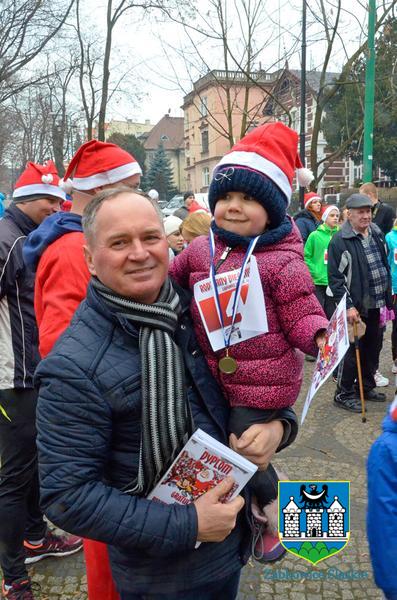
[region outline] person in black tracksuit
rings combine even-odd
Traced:
[[[0,221],[0,454],[0,564],[3,574],[1,597],[11,600],[33,598],[25,563],[44,558],[46,542],[51,538],[51,550],[53,554],[67,549],[63,543],[54,546],[55,538],[48,532],[39,503],[39,490],[36,441],[36,415],[37,393],[33,381],[34,372],[39,362],[38,335],[34,310],[34,273],[24,265],[22,250],[27,236],[48,216],[58,210],[64,193],[56,183],[58,178],[54,164],[50,161],[45,165],[29,164],[17,182],[13,197],[13,201]],[[51,184],[41,178],[46,176],[52,180]],[[34,549],[27,551],[26,543]]]
[[[348,219],[339,232],[335,234],[328,247],[328,274],[329,286],[327,292],[338,303],[346,292],[347,298],[347,318],[350,323],[357,322],[361,319],[366,325],[366,332],[360,340],[361,361],[365,399],[375,401],[384,401],[386,395],[376,392],[374,376],[379,348],[379,318],[380,308],[384,306],[391,308],[392,304],[390,271],[388,263],[383,234],[377,226],[371,223],[371,201],[366,195],[354,194],[347,200]],[[355,385],[357,370],[354,345],[352,343],[339,370],[338,384],[334,399],[336,406],[360,413],[361,408]]]

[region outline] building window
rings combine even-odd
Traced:
[[[190,157],[186,157],[186,167],[190,167]]]
[[[185,112],[184,119],[184,125],[185,129],[188,129],[189,127],[189,113],[187,112]]]
[[[210,176],[209,173],[209,167],[204,167],[202,170],[202,183],[203,187],[208,187],[209,185]]]
[[[202,148],[201,151],[203,154],[209,152],[209,139],[208,130],[205,130],[201,132],[201,144]]]
[[[163,142],[169,141],[169,137],[168,136],[164,134],[165,135],[162,135],[160,139],[162,143]]]
[[[200,102],[200,113],[202,117],[206,117],[208,114],[208,103],[206,95],[205,97],[201,97]]]

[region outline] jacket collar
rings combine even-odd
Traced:
[[[14,204],[11,203],[5,212],[4,217],[9,216],[17,225],[26,236],[30,234],[34,230],[39,226]]]
[[[354,231],[349,221],[346,221],[342,226],[341,231],[340,229],[343,238],[346,239],[351,239],[356,238],[358,234]],[[378,229],[374,224],[370,223],[369,227],[370,231],[371,234],[375,233],[379,230]]]

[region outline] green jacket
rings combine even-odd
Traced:
[[[315,285],[328,286],[328,280],[327,267],[328,259],[328,247],[333,235],[339,230],[339,226],[332,229],[324,223],[313,232],[309,236],[304,247],[304,258],[309,270]]]

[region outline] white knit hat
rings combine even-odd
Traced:
[[[183,221],[179,218],[173,215],[169,215],[171,216],[166,217],[163,222],[166,236],[168,236],[173,233],[178,232]]]
[[[322,218],[322,221],[325,222],[331,212],[331,211],[335,210],[338,212],[338,216],[340,212],[338,207],[335,205],[330,205],[328,206],[327,206],[321,218]]]

